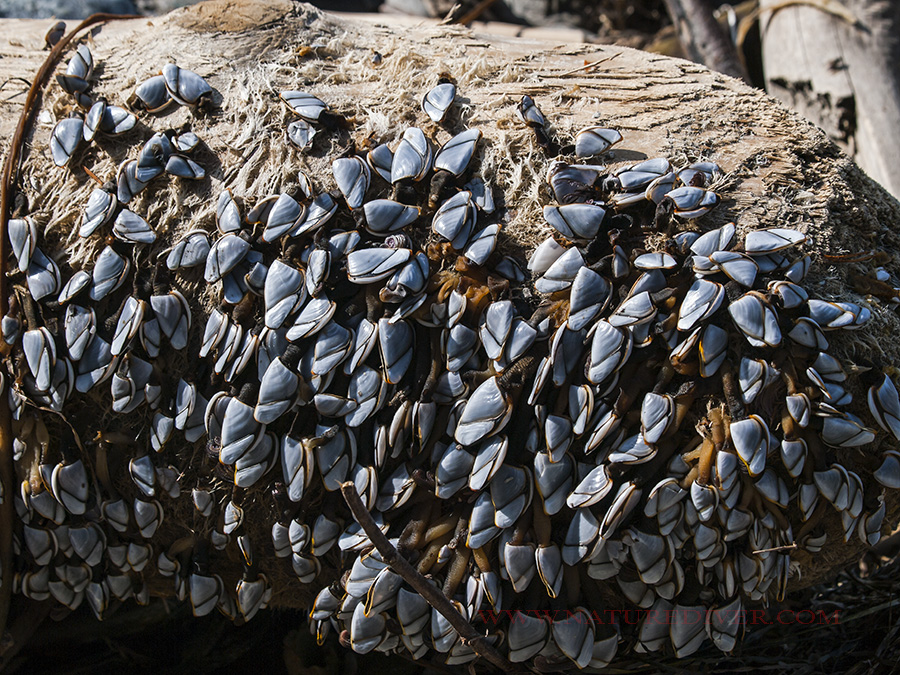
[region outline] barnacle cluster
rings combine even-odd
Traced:
[[[824,519],[838,513],[846,536],[877,543],[885,513],[883,490],[900,488],[900,451],[875,451],[876,434],[900,439],[900,399],[889,372],[829,355],[829,336],[864,325],[870,308],[816,295],[802,284],[814,260],[803,253],[804,233],[787,227],[756,230],[739,239],[733,223],[711,230],[693,222],[718,204],[719,167],[707,161],[676,169],[663,157],[609,170],[599,164],[567,164],[565,157],[596,158],[624,139],[618,131],[591,126],[561,149],[530,96],[519,102],[520,117],[549,154],[547,222],[553,232],[524,262],[498,248],[510,210],[483,177],[473,177],[483,131],[452,127],[457,86],[447,78],[423,96],[423,113],[455,134],[437,150],[421,128],[408,127],[397,146],[352,144],[330,165],[338,192],[315,192],[321,177],[298,175],[298,189],[249,203],[226,188],[217,196],[215,229],[195,229],[166,244],[128,202],[162,175],[201,180],[206,170],[189,155],[202,141],[189,129],[156,133],[85,204],[78,236],[108,239],[92,264],[79,269],[43,249],[38,224],[27,214],[9,223],[13,294],[1,333],[14,352],[5,359],[3,388],[13,414],[18,477],[16,547],[15,586],[20,593],[75,608],[85,600],[99,618],[114,601],[149,599],[148,579],[166,578],[199,617],[217,608],[237,620],[248,620],[271,599],[273,588],[261,562],[273,556],[315,594],[309,624],[321,640],[336,628],[356,652],[403,650],[418,659],[436,652],[448,665],[473,661],[477,655],[440,614],[387,565],[345,506],[337,490],[351,480],[372,519],[396,548],[513,662],[542,659],[546,667],[602,668],[626,650],[692,653],[708,638],[726,652],[740,639],[743,606],[783,598],[795,556],[827,546]],[[50,138],[53,160],[65,166],[97,132],[129,133],[135,116],[87,95],[93,60],[83,45],[59,82],[89,114],[61,121]],[[137,87],[128,105],[146,115],[176,103],[199,111],[211,105],[212,88],[197,74],[171,64]],[[280,98],[296,116],[285,134],[303,153],[322,135],[354,125],[309,92],[284,91]],[[591,612],[616,605],[665,611],[672,621],[613,626],[594,623]],[[196,519],[161,546],[157,532],[185,500],[192,501]],[[265,536],[244,522],[244,505],[263,497],[275,504]],[[554,619],[530,613],[486,623],[479,611],[552,608],[573,610]],[[185,280],[213,285],[220,304],[210,310],[183,292]],[[241,561],[243,576],[227,584],[217,565],[228,553]],[[79,438],[81,416],[103,421],[97,438]]]

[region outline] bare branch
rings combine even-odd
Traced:
[[[353,515],[388,565],[423,597],[430,605],[444,616],[461,637],[473,650],[492,664],[506,672],[513,672],[517,670],[515,666],[504,658],[457,610],[449,599],[423,576],[398,553],[378,527],[363,504],[353,482],[349,481],[341,484],[341,492]]]

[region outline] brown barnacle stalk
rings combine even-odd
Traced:
[[[460,517],[456,525],[453,537],[447,545],[448,549],[453,552],[444,581],[443,592],[448,597],[453,597],[466,572],[471,553],[466,543],[468,519],[464,517]]]
[[[534,532],[536,541],[539,546],[547,546],[551,544],[552,526],[550,519],[544,510],[542,499],[532,499],[532,508],[533,516],[532,525]]]
[[[436,610],[447,620],[460,636],[464,643],[469,645],[477,654],[504,672],[514,672],[515,666],[508,661],[472,626],[447,597],[420,574],[398,553],[378,527],[363,504],[353,482],[348,481],[341,485],[341,492],[353,515],[381,555],[385,563],[411,586]]]
[[[657,394],[665,392],[667,386],[675,374],[675,370],[669,361],[665,361],[660,366],[656,381],[653,387],[652,391]]]
[[[490,550],[492,542],[490,542],[481,548],[472,549],[473,557],[476,565],[482,573],[490,572],[492,568],[490,560]]]
[[[870,295],[883,300],[890,301],[895,301],[900,299],[900,291],[887,283],[879,280],[871,276],[851,272],[848,278],[851,286],[854,291],[864,295]]]
[[[629,363],[624,367],[620,381],[625,383],[620,390],[613,409],[616,415],[623,417],[633,410],[640,415],[640,404],[635,405],[639,394],[649,389],[650,381],[656,368],[656,364],[649,362],[638,368],[637,364]]]
[[[111,447],[130,445],[133,441],[124,434],[117,432],[104,432],[99,429],[92,440],[95,444],[94,467],[95,474],[100,484],[109,496],[116,497],[118,494],[111,476],[109,451]]]
[[[452,540],[454,533],[455,520],[450,526],[440,534],[438,534],[431,540],[426,542],[426,545],[416,565],[417,572],[421,574],[426,574],[432,571],[438,561],[442,548]]]
[[[701,447],[697,466],[698,470],[697,483],[704,486],[709,485],[711,470],[714,465],[717,452],[721,451],[726,439],[724,412],[720,406],[709,411],[710,437],[705,437]]]
[[[397,547],[400,552],[404,554],[420,549],[427,541],[427,533],[430,532],[429,523],[439,503],[434,500],[429,506],[420,510],[412,509],[410,517],[399,538]]]
[[[722,382],[723,390],[731,419],[740,420],[746,418],[746,412],[743,404],[739,385],[736,378],[735,370],[731,361],[726,359],[721,368],[722,372]]]
[[[21,294],[21,307],[25,322],[26,330],[35,330],[44,324],[40,319],[38,306],[33,299],[30,294],[26,292]]]
[[[568,308],[569,304],[567,299],[563,300],[558,299],[556,300],[544,300],[534,311],[527,321],[530,326],[537,328],[538,325],[548,317],[555,321],[555,325],[560,325],[561,321],[556,319],[561,316],[563,317],[567,316]]]
[[[671,434],[677,433],[691,409],[697,396],[697,384],[691,380],[682,384],[679,388],[674,397],[675,410],[674,413],[674,421],[671,428]]]

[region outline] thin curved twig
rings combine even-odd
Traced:
[[[19,168],[23,147],[39,105],[40,97],[52,72],[68,46],[77,34],[90,26],[112,20],[140,18],[139,16],[98,13],[85,19],[54,46],[38,71],[30,87],[4,163],[0,183],[0,317],[5,316],[8,310],[7,271],[8,252],[7,243],[8,239],[7,230],[12,198],[18,178]],[[12,445],[11,414],[7,396],[3,394],[0,406],[0,487],[5,498],[0,503],[0,585],[0,637],[5,633],[11,597],[13,574],[12,555],[14,469]],[[6,357],[12,347],[0,340],[0,356]]]

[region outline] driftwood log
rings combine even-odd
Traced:
[[[523,262],[550,231],[541,214],[549,199],[544,180],[549,161],[515,115],[523,93],[533,97],[549,120],[553,137],[565,148],[579,129],[596,124],[621,130],[625,140],[604,158],[612,168],[663,154],[679,166],[697,160],[715,160],[726,173],[716,188],[723,201],[701,221],[704,230],[735,221],[739,235],[764,227],[787,226],[801,230],[816,264],[808,283],[821,295],[870,306],[873,318],[860,330],[833,338],[834,353],[846,361],[878,368],[900,363],[900,322],[891,303],[868,295],[850,280],[874,270],[873,254],[883,251],[887,271],[898,277],[900,205],[817,129],[760,92],[692,63],[617,47],[509,39],[451,26],[415,25],[398,29],[389,19],[365,21],[329,15],[298,3],[211,0],[161,17],[109,22],[92,30],[89,43],[99,65],[92,91],[121,106],[134,87],[171,61],[200,74],[214,87],[212,112],[203,116],[180,107],[160,117],[140,116],[141,141],[156,131],[190,125],[205,143],[197,159],[207,167],[207,178],[196,185],[171,181],[135,202],[157,233],[168,242],[194,227],[214,231],[216,198],[226,186],[249,205],[268,195],[296,188],[297,170],[305,170],[319,189],[334,189],[329,162],[351,144],[396,143],[407,126],[418,124],[440,145],[451,134],[423,118],[421,96],[446,71],[458,82],[459,124],[483,130],[486,147],[477,173],[493,183],[505,213],[503,251]],[[105,242],[77,237],[80,213],[94,185],[80,165],[105,181],[114,176],[118,163],[135,154],[134,141],[104,140],[91,147],[69,169],[52,166],[48,144],[52,126],[72,109],[71,98],[54,82],[44,92],[35,130],[28,136],[17,186],[42,229],[42,239],[66,270],[87,266]],[[273,504],[269,490],[259,487],[240,495],[245,527],[255,542],[256,563],[271,581],[273,607],[308,607],[314,593],[339,576],[342,567],[336,550],[323,559],[323,571],[314,585],[299,585],[288,563],[274,557],[270,541]],[[6,155],[30,79],[40,66],[46,22],[7,20],[0,24],[0,143]],[[216,467],[203,447],[181,448],[167,458],[181,474],[182,498],[166,502],[166,519],[153,538],[155,555],[188,536],[204,536],[221,527],[222,509],[233,495],[228,480],[214,477],[215,514],[207,521],[196,513],[189,496],[200,475],[213,476]],[[285,88],[312,91],[350,121],[350,130],[320,140],[303,154],[288,144],[283,131],[292,117],[277,96]],[[797,550],[791,589],[827,580],[865,548],[855,536],[844,544],[839,517],[827,521],[828,546],[814,556]],[[136,453],[131,441],[118,446],[119,430],[112,412],[98,417],[83,406],[68,421],[79,435],[87,464],[94,465],[96,446],[108,442],[120,465]],[[215,291],[195,279],[182,283],[200,322],[221,301]],[[213,554],[215,570],[231,588],[242,572],[235,543]],[[867,451],[846,450],[842,462],[870,467],[883,450],[897,446],[887,433],[880,433]],[[172,595],[173,583],[148,569],[144,576],[152,594]],[[900,500],[888,492],[885,531],[897,521]],[[126,472],[114,477],[122,495],[136,494]],[[866,390],[856,389],[852,411],[865,415]],[[324,506],[308,503],[298,517],[312,517]],[[184,359],[170,364],[177,374],[193,367]],[[19,485],[3,485],[5,495],[17,494]]]
[[[896,143],[884,141],[900,121],[900,78],[896,66],[900,53],[896,36],[900,25],[900,7],[895,3],[876,0],[855,0],[839,3],[784,3],[773,0],[762,0],[761,33],[767,91],[818,125],[846,152],[893,195],[900,197],[900,151]]]

